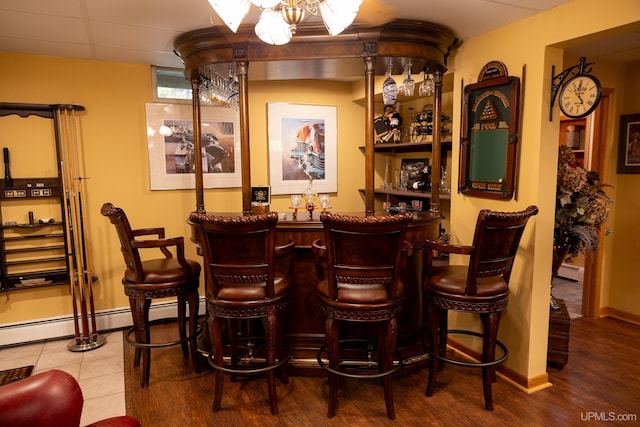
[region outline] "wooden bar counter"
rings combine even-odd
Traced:
[[[311,219],[306,211],[301,211],[294,220],[291,212],[279,214],[277,245],[292,241],[296,243],[295,256],[295,266],[289,293],[289,304],[285,316],[285,338],[288,344],[292,346],[293,356],[289,362],[290,374],[308,376],[325,375],[317,363],[316,356],[318,349],[324,345],[324,316],[318,304],[316,287],[318,282],[318,277],[311,247],[312,242],[317,239],[323,240],[323,226],[319,219],[319,212],[314,212]],[[408,254],[407,264],[403,278],[405,289],[405,300],[403,304],[403,311],[399,317],[399,334],[398,347],[404,361],[403,372],[411,372],[422,367],[428,358],[422,345],[425,318],[421,282],[424,242],[425,238],[436,239],[439,235],[441,215],[428,212],[416,212],[407,232],[406,240],[412,244]],[[224,216],[240,214],[219,213]],[[203,341],[205,347],[208,342],[207,336]],[[193,232],[193,240],[197,243]]]

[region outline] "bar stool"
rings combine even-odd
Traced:
[[[165,238],[165,228],[154,228],[132,229],[124,211],[108,202],[101,207],[101,214],[107,217],[115,227],[121,244],[121,249],[126,266],[123,278],[124,292],[129,298],[133,322],[133,327],[128,330],[125,340],[135,348],[134,366],[139,366],[141,357],[143,369],[141,380],[141,387],[148,387],[150,370],[150,350],[154,348],[181,345],[184,356],[189,354],[189,344],[195,372],[200,374],[199,355],[197,349],[197,337],[200,331],[198,324],[198,312],[199,296],[198,291],[201,266],[195,261],[186,259],[184,255],[184,237]],[[177,297],[179,341],[152,343],[150,337],[149,310],[153,299]],[[140,249],[159,249],[165,257],[142,261],[140,255]],[[187,302],[189,306],[189,326],[187,335],[186,322],[186,306]],[[157,236],[157,239],[145,238],[139,239],[143,236]],[[175,258],[171,252],[168,248],[174,248]],[[129,337],[134,333],[135,339]]]
[[[291,351],[285,352],[281,316],[287,305],[289,285],[288,276],[293,270],[293,242],[277,248],[275,241],[278,218],[277,213],[234,217],[225,217],[193,212],[189,217],[196,230],[196,238],[201,246],[205,265],[206,293],[210,339],[213,347],[208,359],[210,364],[216,371],[213,411],[220,411],[223,386],[223,374],[230,374],[233,378],[237,375],[254,375],[266,373],[271,414],[278,414],[275,378],[275,370],[280,368],[283,383],[288,381],[285,364],[291,358]],[[252,331],[252,319],[261,319],[264,332],[264,361],[259,356],[260,349],[256,343],[259,338],[253,335],[240,337],[239,325],[245,325],[245,331]],[[280,256],[289,256],[289,270],[285,273],[276,271],[275,259]],[[240,338],[252,345],[240,363]],[[223,338],[223,329],[228,327],[226,344]]]
[[[382,379],[388,419],[395,419],[392,383],[392,374],[403,365],[400,356],[394,367],[397,336],[397,320],[404,294],[403,284],[400,280],[404,260],[403,251],[407,225],[412,219],[412,214],[406,213],[401,215],[358,217],[323,212],[320,217],[324,227],[324,245],[319,241],[314,241],[312,247],[319,260],[326,260],[327,275],[318,285],[320,305],[325,316],[326,345],[318,351],[317,358],[319,364],[328,374],[330,391],[327,417],[332,418],[336,412],[340,377]],[[341,350],[348,351],[364,340],[367,344],[366,355],[362,365],[378,364],[377,374],[355,373],[342,363]],[[349,339],[340,340],[340,329],[343,322],[358,323],[371,329],[380,328],[376,352],[368,343],[369,337],[351,335]],[[323,361],[322,354],[328,353],[328,365]],[[374,355],[377,351],[377,363]]]
[[[510,274],[522,235],[530,217],[537,214],[539,208],[530,206],[521,212],[499,212],[483,210],[479,213],[472,245],[468,246],[452,245],[437,241],[426,240],[425,261],[425,274],[423,284],[427,302],[428,333],[429,353],[431,357],[426,395],[432,396],[436,381],[437,372],[443,370],[443,362],[482,369],[484,399],[486,410],[493,410],[491,384],[496,381],[495,368],[507,359],[508,353],[506,346],[497,339],[501,313],[507,307],[508,299]],[[480,362],[469,362],[447,357],[446,352],[447,337],[449,333],[471,335],[481,337],[483,344],[482,357]],[[448,310],[479,314],[483,325],[483,333],[461,330],[448,330]],[[469,255],[469,265],[433,266],[433,251],[465,255]],[[496,346],[502,349],[502,355],[496,360]]]

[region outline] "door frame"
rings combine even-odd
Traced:
[[[607,144],[607,130],[609,118],[611,96],[613,93],[613,89],[603,88],[600,102],[592,117],[592,141],[590,157],[590,169],[598,172],[602,178],[608,176],[609,162],[612,142]],[[598,248],[593,254],[585,256],[585,266],[583,282],[582,307],[582,315],[587,318],[596,318],[600,317],[600,302],[602,275],[603,253],[602,244]],[[599,237],[602,243],[605,231],[601,229]]]

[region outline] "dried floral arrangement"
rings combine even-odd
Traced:
[[[614,201],[602,190],[610,185],[600,183],[600,175],[596,172],[587,170],[577,164],[575,155],[570,147],[560,146],[559,150],[556,203],[554,231],[554,245],[559,246],[569,245],[568,254],[573,257],[580,252],[588,254],[598,248],[600,230],[607,220],[609,215],[609,205]]]

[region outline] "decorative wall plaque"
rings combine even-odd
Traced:
[[[506,76],[489,79],[465,86],[462,119],[460,163],[459,191],[465,195],[506,200],[513,198],[515,186],[517,162],[517,148],[519,137],[519,102],[520,82],[519,78]]]

